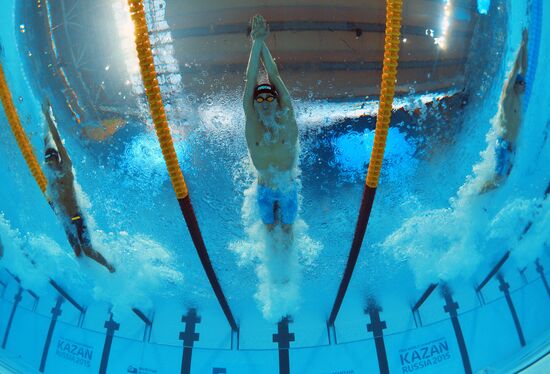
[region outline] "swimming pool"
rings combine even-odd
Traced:
[[[277,253],[259,220],[254,201],[254,176],[244,137],[244,114],[240,111],[242,86],[226,66],[220,76],[198,56],[187,66],[181,60],[182,46],[193,46],[191,38],[206,38],[201,27],[178,27],[172,2],[149,1],[150,22],[161,31],[151,33],[163,78],[161,83],[176,149],[208,254],[239,331],[233,331],[203,270],[174,195],[148,112],[128,36],[124,3],[55,3],[41,0],[28,5],[6,0],[0,28],[2,66],[19,116],[39,160],[43,150],[44,119],[41,108],[45,96],[50,98],[60,131],[73,160],[83,211],[92,233],[92,244],[118,268],[114,275],[87,259],[75,259],[62,227],[32,177],[2,112],[2,137],[0,238],[3,244],[1,326],[3,354],[29,372],[228,373],[282,373],[475,372],[496,367],[506,372],[526,366],[548,352],[550,296],[547,283],[549,202],[544,196],[548,185],[548,91],[543,71],[550,57],[544,47],[548,40],[540,1],[493,1],[487,15],[464,12],[476,4],[472,1],[430,2],[444,20],[445,5],[451,3],[453,22],[472,23],[462,81],[444,70],[396,96],[381,178],[362,249],[347,292],[333,326],[327,326],[352,242],[374,134],[377,94],[356,94],[350,82],[349,94],[327,99],[329,92],[341,89],[339,63],[323,63],[315,73],[337,76],[313,81],[287,64],[293,90],[300,133],[300,214],[295,226],[295,244],[291,253]],[[511,174],[500,188],[480,195],[476,191],[494,163],[494,132],[491,127],[503,84],[515,58],[523,26],[529,29],[528,101]],[[420,38],[444,37],[442,27],[418,36],[410,24],[403,31],[403,48]],[[272,22],[272,33],[281,38],[301,38],[296,24]],[[91,131],[99,121],[122,119],[127,124],[111,135]],[[366,21],[361,32],[349,25],[350,43],[378,32]],[[414,53],[409,61],[402,55],[401,67],[426,74]],[[211,27],[222,41],[237,33],[229,25]],[[510,355],[524,352],[523,345],[535,351],[512,369]],[[343,67],[351,83],[362,66],[351,64]],[[213,60],[218,49],[227,54],[223,44],[204,51]],[[271,23],[264,2],[246,11],[261,11]],[[78,26],[89,17],[96,27]],[[310,20],[309,28],[327,26]],[[456,31],[449,27],[449,44]],[[103,19],[117,21],[109,28]],[[241,80],[246,65],[236,75]],[[342,9],[329,8],[336,16]],[[369,72],[369,80],[381,74]],[[86,51],[85,41],[95,46]]]

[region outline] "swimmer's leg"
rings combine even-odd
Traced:
[[[82,249],[81,249],[79,241],[77,237],[73,232],[72,228],[67,228],[66,231],[66,235],[67,233],[68,240],[76,256],[79,257],[82,255]]]
[[[99,252],[94,250],[91,246],[83,246],[83,250],[87,257],[88,257],[94,260],[105,267],[110,271],[108,272],[114,273],[115,269]]]
[[[73,221],[77,229],[78,239],[79,244],[86,256],[94,260],[100,264],[106,267],[111,273],[115,272],[115,268],[109,263],[107,261],[102,254],[92,248],[90,240],[82,217],[78,215],[79,218]]]
[[[482,194],[500,187],[510,174],[512,169],[514,151],[511,143],[499,137],[496,142],[495,149],[495,158],[496,163],[493,178],[485,183],[481,189],[480,194]]]
[[[291,237],[293,236],[293,224],[297,216],[298,208],[298,197],[297,190],[295,189],[281,199],[280,203],[281,207],[281,225],[284,232]]]
[[[266,187],[262,186],[258,186],[257,199],[259,210],[260,216],[263,222],[266,226],[267,230],[271,232],[274,228],[276,224],[277,210],[277,205],[273,191]]]

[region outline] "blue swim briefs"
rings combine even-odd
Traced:
[[[511,143],[499,137],[496,142],[495,152],[496,154],[496,165],[495,170],[496,174],[500,177],[505,177],[510,174],[512,166],[512,148]]]
[[[261,218],[264,224],[274,224],[277,213],[281,221],[284,224],[293,224],[294,220],[296,219],[298,206],[298,197],[297,190],[295,186],[287,191],[283,192],[279,190],[274,190],[266,186],[258,185],[258,201]]]

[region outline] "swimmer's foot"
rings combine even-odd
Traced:
[[[497,188],[499,185],[496,181],[492,180],[493,181],[489,181],[484,184],[479,193],[479,195],[481,195],[486,193]]]
[[[109,271],[110,273],[114,273],[116,270],[112,265],[107,263],[105,266]]]

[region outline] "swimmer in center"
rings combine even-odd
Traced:
[[[276,225],[280,224],[285,233],[292,235],[292,226],[297,215],[298,205],[298,193],[296,183],[296,169],[298,146],[298,129],[289,91],[281,78],[275,62],[265,42],[269,32],[265,19],[260,15],[255,15],[252,20],[251,30],[252,46],[247,68],[245,89],[243,97],[243,106],[246,119],[245,134],[248,147],[252,162],[257,172],[258,190],[258,201],[261,218],[269,231],[273,230]],[[268,76],[268,81],[257,84],[260,65],[262,59]]]

